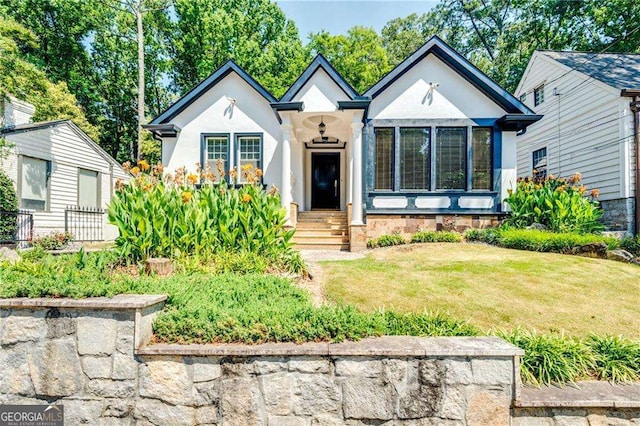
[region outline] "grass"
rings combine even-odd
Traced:
[[[640,270],[637,266],[610,261],[549,253],[526,252],[476,244],[456,244],[436,243],[387,248],[373,251],[364,259],[334,262],[322,262],[325,289],[330,300],[342,304],[350,304],[368,312],[382,308],[405,312],[421,312],[425,310],[444,312],[454,318],[465,320],[486,332],[493,329],[514,329],[521,327],[545,332],[563,332],[574,337],[588,337],[591,333],[621,335],[634,338],[640,337]]]

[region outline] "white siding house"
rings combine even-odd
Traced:
[[[631,105],[633,101],[631,94],[640,89],[640,55],[624,54],[598,54],[550,51],[535,51],[514,94],[537,113],[544,115],[543,119],[528,129],[526,133],[517,137],[518,157],[518,173],[520,177],[531,176],[535,168],[537,173],[558,176],[568,176],[578,172],[582,174],[583,183],[591,189],[597,188],[604,212],[603,220],[610,230],[634,232],[636,164],[634,136],[638,131]]]
[[[13,100],[5,108],[5,115],[0,134],[10,145],[9,154],[0,160],[0,167],[16,185],[20,210],[31,212],[33,219],[33,236],[42,236],[56,231],[60,232],[69,231],[79,240],[111,240],[117,238],[117,228],[107,224],[106,214],[93,214],[87,211],[99,211],[107,207],[112,197],[115,182],[119,178],[127,181],[130,177],[121,166],[70,120],[28,123],[34,108]],[[6,113],[20,108],[31,112],[23,115]]]
[[[193,170],[195,164],[224,158],[227,170],[253,158],[264,170],[263,184],[280,188],[282,205],[292,225],[298,228],[296,235],[308,235],[303,245],[327,247],[329,240],[336,238],[335,248],[364,249],[367,239],[383,233],[399,232],[406,233],[428,228],[484,226],[494,223],[505,213],[502,201],[516,180],[515,134],[541,118],[438,38],[434,37],[363,94],[358,94],[323,56],[318,55],[281,98],[277,99],[232,61],[226,63],[146,126],[162,144],[162,160],[168,171],[184,166]],[[316,222],[326,220],[328,234],[321,234]]]

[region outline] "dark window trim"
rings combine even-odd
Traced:
[[[469,126],[439,126],[435,125],[435,136],[433,141],[434,145],[434,167],[436,175],[435,180],[433,183],[433,192],[451,191],[458,192],[469,192],[468,182],[469,176],[469,134]],[[437,130],[440,129],[464,129],[465,147],[464,151],[466,155],[464,157],[465,161],[464,170],[465,175],[464,176],[465,187],[462,189],[449,189],[445,188],[441,189],[437,188],[437,171],[438,166],[435,162],[437,161],[437,137],[438,139]]]
[[[240,138],[245,137],[258,137],[260,140],[259,148],[260,148],[258,164],[258,168],[262,169],[264,164],[263,160],[264,152],[264,138],[262,132],[242,132],[240,133],[234,133],[234,163],[237,169],[238,176],[237,180],[239,180],[241,176],[240,155]],[[263,183],[264,171],[263,169],[263,177],[260,178],[260,183]],[[245,184],[240,182],[239,182],[241,184]]]
[[[481,193],[494,192],[494,180],[495,170],[494,159],[495,137],[495,133],[496,131],[494,127],[486,126],[471,126],[471,136],[469,146],[468,148],[470,153],[469,158],[469,188],[468,192],[474,192]],[[490,133],[490,189],[475,189],[473,185],[473,132],[474,129],[488,129]]]
[[[531,152],[532,167],[532,173],[531,174],[533,178],[543,177],[546,178],[548,174],[548,168],[549,164],[548,157],[548,151],[547,146],[546,146],[538,148],[532,151]],[[538,170],[536,167],[536,153],[543,151],[544,149],[544,157],[546,160],[546,162],[544,170],[544,176],[539,176],[538,177],[539,173],[535,173],[533,172],[534,170]]]
[[[401,129],[429,129],[429,151],[428,155],[429,163],[429,188],[425,189],[402,189],[401,186],[402,179],[400,171],[400,160],[398,162],[398,167],[397,169],[398,179],[397,191],[403,193],[411,192],[426,193],[433,192],[434,183],[433,179],[434,165],[434,136],[435,127],[430,125],[424,126],[417,125],[413,126],[396,126],[398,138],[397,146],[398,150],[398,158],[400,159],[400,151],[402,142],[401,133]]]
[[[225,166],[225,179],[228,179],[230,169],[232,160],[231,153],[231,133],[201,133],[201,144],[200,163],[202,168],[205,168],[208,160],[207,157],[207,138],[212,137],[225,137],[227,140],[227,163]]]
[[[17,168],[18,176],[16,184],[18,198],[19,208],[23,209],[22,204],[22,181],[23,165],[22,161],[24,157],[46,162],[47,169],[46,174],[46,193],[45,206],[44,210],[33,210],[39,212],[50,213],[51,211],[50,206],[51,208],[50,198],[51,200],[51,186],[52,164],[52,160],[44,159],[32,156],[21,154],[19,154]]]
[[[373,148],[374,157],[373,168],[374,172],[373,187],[373,191],[379,193],[386,193],[397,192],[396,179],[397,181],[396,172],[396,166],[397,148],[396,144],[398,127],[384,126],[374,127]],[[376,157],[377,147],[376,130],[381,129],[391,130],[393,139],[391,145],[392,149],[391,164],[391,189],[376,189],[376,178],[377,166]]]
[[[97,200],[96,198],[97,203],[96,208],[100,208],[102,205],[102,174],[100,171],[81,167],[77,167],[77,180],[76,185],[77,189],[76,200],[76,205],[80,207],[80,189],[79,185],[80,177],[80,171],[82,170],[97,173],[97,186],[96,190],[97,196]]]
[[[545,102],[545,95],[544,91],[545,87],[545,83],[543,83],[535,87],[533,92],[534,94],[534,106],[538,106]]]

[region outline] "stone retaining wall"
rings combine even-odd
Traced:
[[[512,402],[521,400],[517,371],[521,350],[498,338],[430,338],[390,337],[338,344],[329,343],[244,345],[147,345],[151,337],[151,324],[165,297],[156,296],[120,296],[113,299],[0,299],[0,404],[65,404],[66,425],[88,424],[95,425],[326,425],[504,425],[549,417],[547,411],[514,411]]]
[[[624,231],[630,235],[634,232],[634,198],[623,198],[620,199],[601,201],[601,206],[603,210],[603,215],[601,220],[608,230],[615,231]]]

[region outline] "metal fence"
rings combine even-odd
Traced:
[[[13,244],[31,241],[33,234],[33,215],[31,212],[19,210],[17,211],[8,211],[0,210],[0,244]]]
[[[100,208],[73,206],[68,206],[65,210],[65,231],[73,235],[73,241],[103,241],[103,226],[104,222],[103,217],[106,211]]]

